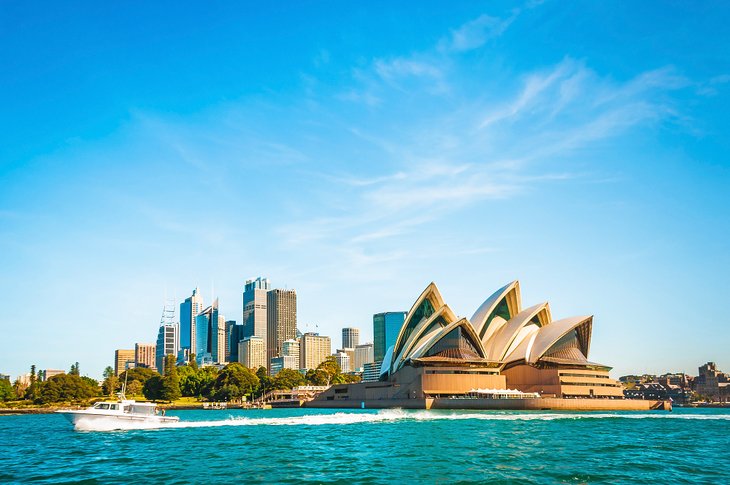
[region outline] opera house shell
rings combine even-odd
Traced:
[[[538,393],[540,397],[563,401],[580,399],[623,400],[623,391],[619,382],[608,377],[610,367],[589,361],[593,315],[554,319],[547,301],[523,309],[519,281],[514,281],[499,289],[486,299],[470,319],[458,317],[444,301],[436,285],[432,283],[423,291],[407,314],[394,345],[387,350],[381,369],[379,381],[335,386],[321,396],[319,400],[361,402],[363,406],[385,400],[398,401],[398,406],[406,406],[410,399],[456,399],[467,396],[476,389],[514,389],[527,393]]]
[[[623,398],[621,385],[607,376],[610,367],[588,361],[593,320],[593,316],[579,316],[553,320],[547,301],[523,309],[519,281],[514,281],[499,289],[486,299],[470,319],[458,318],[444,301],[436,285],[432,283],[423,291],[409,312],[400,333],[381,370],[381,380],[387,381],[394,378],[406,367],[461,367],[465,373],[482,368],[491,375],[496,371],[505,378],[505,387],[562,398],[596,397]]]

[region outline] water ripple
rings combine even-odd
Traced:
[[[670,413],[610,413],[405,411],[401,410],[370,411],[299,410],[177,412],[182,422],[159,429],[136,429],[117,431],[74,431],[61,415],[0,416],[0,483],[127,483],[131,482],[176,483],[204,482],[219,483],[266,482],[286,483],[412,483],[417,481],[467,483],[611,483],[637,481],[700,483],[730,482],[730,461],[725,450],[730,449],[730,412],[726,410],[681,410]]]

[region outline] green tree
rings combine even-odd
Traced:
[[[306,372],[305,379],[310,385],[319,386],[326,386],[330,384],[330,375],[326,371],[319,369],[311,369]]]
[[[164,400],[171,401],[178,400],[181,396],[180,383],[176,366],[176,360],[174,355],[168,354],[170,355],[165,356],[164,367],[164,374],[161,380],[160,398]]]
[[[272,390],[272,386],[271,379],[269,376],[265,367],[261,366],[256,372],[256,375],[259,379],[259,386],[255,393],[257,397],[262,395]]]
[[[75,401],[84,400],[98,395],[99,390],[98,383],[94,380],[90,378],[84,378],[77,375],[64,374],[60,374],[47,379],[39,388],[38,398],[34,402],[45,404],[60,402]]]
[[[115,373],[113,367],[109,366],[108,366],[104,369],[103,374],[103,376],[105,379],[115,375]]]
[[[327,386],[336,383],[344,382],[344,380],[341,376],[341,369],[334,357],[330,356],[326,360],[319,364],[317,368],[313,371],[311,370],[307,372],[306,379],[310,384],[320,386]]]
[[[281,369],[272,379],[272,389],[283,390],[291,389],[305,384],[305,380],[301,373],[292,369]]]
[[[101,387],[100,389],[99,383],[97,380],[87,376],[80,376],[81,380],[87,384],[85,385],[89,386],[89,388],[94,390],[96,396],[100,395]]]
[[[362,377],[358,375],[352,374],[341,374],[341,376],[345,383],[355,383],[360,382],[362,381]]]
[[[23,382],[21,382],[20,378],[16,378],[16,379],[13,384],[13,388],[15,395],[18,399],[23,399],[25,395],[25,393],[28,387],[28,385]]]
[[[306,371],[305,380],[312,385],[321,386],[327,386],[335,384],[358,382],[362,379],[359,376],[347,374],[343,374],[339,365],[336,361],[334,357],[329,357],[319,365],[317,369]]]
[[[198,370],[198,365],[196,359],[196,354],[192,353],[189,356],[188,365],[196,371]]]
[[[4,401],[15,400],[16,396],[14,389],[9,380],[10,379],[0,379],[0,401]]]
[[[80,376],[79,362],[74,362],[76,363],[72,364],[69,373],[69,375],[73,375]]]
[[[39,383],[37,379],[36,372],[36,366],[31,364],[31,371],[29,381],[29,385],[25,392],[25,399],[35,401],[39,399]]]
[[[259,386],[259,377],[249,369],[238,362],[227,364],[218,374],[213,387],[213,397],[218,400],[226,400],[237,399],[245,395],[250,394]]]
[[[195,397],[209,397],[212,393],[217,372],[215,367],[206,367],[193,370],[191,366],[184,366],[179,369],[185,369],[180,374],[180,387],[182,396]]]
[[[119,381],[117,377],[114,372],[114,370],[111,366],[107,366],[103,373],[104,380],[102,386],[102,390],[105,395],[109,396],[113,396],[117,390],[119,385]]]
[[[142,394],[143,384],[136,380],[134,380],[128,384],[126,391],[126,394],[130,396],[136,396]]]
[[[144,383],[142,391],[146,399],[152,400],[156,400],[161,399],[162,378],[159,374],[151,377]]]
[[[121,373],[118,380],[122,383],[126,382],[128,386],[132,381],[138,381],[143,386],[146,381],[150,378],[156,375],[160,375],[155,371],[145,367],[133,367],[135,368],[128,369]]]

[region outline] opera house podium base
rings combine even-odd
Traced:
[[[639,411],[662,410],[671,411],[672,407],[671,401],[636,400],[622,399],[600,399],[535,398],[529,399],[473,399],[451,398],[418,398],[412,399],[354,400],[349,399],[331,400],[330,401],[319,399],[303,403],[303,407],[314,408],[366,409],[385,409],[398,408],[402,409],[441,410],[523,410],[528,411],[543,410],[566,411]]]

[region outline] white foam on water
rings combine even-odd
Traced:
[[[313,414],[285,417],[265,417],[259,418],[235,417],[219,420],[193,421],[183,421],[170,423],[121,422],[112,418],[108,419],[79,420],[76,425],[76,430],[87,431],[104,431],[121,430],[189,428],[244,426],[299,426],[344,425],[367,423],[383,423],[403,421],[481,420],[486,421],[536,421],[602,419],[668,419],[730,421],[730,414],[716,415],[688,414],[676,414],[660,411],[649,413],[617,413],[603,412],[599,413],[525,412],[498,412],[418,411],[407,411],[400,409],[387,409],[376,413],[348,412],[338,412],[330,414]]]
[[[143,421],[120,420],[113,417],[97,417],[89,418],[81,417],[76,422],[74,426],[77,431],[109,431],[126,430],[149,429],[155,429],[168,426],[164,423],[147,422]]]

